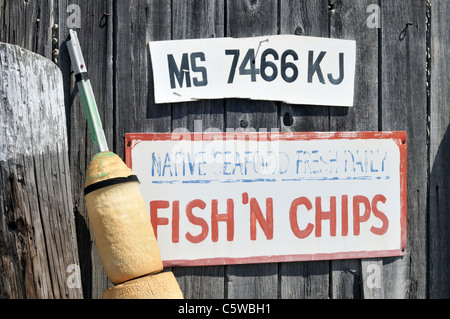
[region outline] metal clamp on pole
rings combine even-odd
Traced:
[[[78,87],[80,93],[92,140],[93,140],[96,153],[105,152],[109,150],[102,125],[94,95],[88,75],[86,64],[84,60],[76,32],[69,29],[70,39],[67,43],[67,45],[71,61]]]

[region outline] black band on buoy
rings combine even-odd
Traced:
[[[135,175],[131,175],[127,177],[121,177],[104,180],[90,185],[86,187],[85,186],[84,193],[85,196],[90,193],[96,190],[106,187],[118,184],[129,182],[135,182],[135,181],[139,182],[139,178]]]
[[[88,73],[86,72],[82,72],[80,73],[75,75],[76,82],[80,82],[82,80],[88,80],[89,78]]]

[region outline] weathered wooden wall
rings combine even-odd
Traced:
[[[93,152],[80,102],[71,72],[65,41],[68,34],[67,18],[73,13],[66,10],[70,4],[78,4],[81,10],[81,26],[77,29],[109,143],[119,155],[124,156],[124,135],[128,132],[170,132],[176,129],[200,130],[215,129],[270,130],[274,128],[284,131],[352,131],[405,130],[408,134],[408,243],[406,256],[381,259],[322,261],[270,264],[172,268],[187,298],[450,298],[449,174],[450,144],[448,128],[450,121],[449,88],[449,58],[450,2],[445,0],[120,0],[32,0],[26,1],[0,0],[0,41],[16,43],[50,58],[57,58],[64,77],[69,136],[72,185],[85,298],[98,298],[109,283],[98,258],[85,211],[82,191],[85,171]],[[150,57],[145,43],[150,40],[257,36],[274,34],[290,34],[348,39],[357,41],[357,58],[355,92],[355,105],[352,109],[321,106],[289,105],[281,103],[232,99],[164,105],[154,105]],[[380,7],[380,28],[368,28],[367,19],[373,11],[366,11],[371,3]],[[367,284],[377,270],[383,281],[380,286]]]

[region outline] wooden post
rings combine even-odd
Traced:
[[[277,1],[234,1],[226,1],[227,19],[227,36],[236,38],[269,35],[277,34],[277,15],[273,14],[277,11]],[[227,267],[227,298],[277,299],[278,295],[278,263],[269,264],[245,265],[232,265]],[[227,99],[226,104],[226,122],[228,130],[251,132],[270,132],[278,129],[277,104],[271,101],[258,101],[235,99]]]
[[[427,84],[429,91],[429,119],[430,139],[429,146],[430,150],[429,185],[430,209],[428,223],[428,279],[428,298],[450,298],[450,278],[449,274],[450,268],[450,238],[449,234],[450,216],[450,198],[449,194],[450,190],[449,164],[450,154],[450,92],[449,88],[450,76],[450,58],[448,53],[450,45],[450,41],[448,16],[450,12],[450,3],[444,1],[428,3],[429,9],[427,20],[429,25],[430,39],[428,57],[428,67],[429,77]]]
[[[82,298],[81,279],[72,203],[63,88],[61,73],[55,64],[46,58],[13,45],[0,43],[0,248],[0,298],[53,298],[57,299],[74,298]]]

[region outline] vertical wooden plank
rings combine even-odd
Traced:
[[[242,1],[232,0],[227,2],[227,37],[250,37],[277,34],[277,1],[273,0],[248,0]],[[227,129],[234,130],[237,128],[243,130],[257,131],[261,128],[266,129],[270,132],[272,128],[278,129],[277,111],[277,107],[276,103],[268,101],[254,101],[238,99],[228,99],[226,102],[226,121]]]
[[[315,0],[311,1],[305,0],[281,0],[280,9],[280,34],[293,34],[306,36],[329,37],[328,1],[320,0]],[[329,131],[329,107],[324,106],[298,105],[292,105],[281,103],[280,111],[281,121],[281,131]]]
[[[195,39],[215,37],[224,37],[224,0],[182,0],[173,3],[172,26],[172,36],[173,40],[184,39]],[[173,130],[182,128],[191,132],[212,129],[220,131],[224,131],[224,104],[223,100],[207,100],[185,103],[177,103],[172,105],[172,126]]]
[[[278,289],[277,285],[278,269],[277,264],[274,263],[270,264],[262,264],[238,265],[228,266],[227,278],[228,284],[227,290],[228,292],[227,298],[232,299],[276,299],[278,296]]]
[[[329,10],[330,22],[330,37],[335,38],[355,40],[357,44],[354,98],[354,106],[349,108],[330,107],[330,131],[377,131],[378,125],[378,29],[368,27],[366,23],[367,15],[366,11],[372,0],[347,1],[335,0]],[[361,271],[366,271],[366,262],[359,260],[337,260],[331,262],[332,290],[332,298],[360,298],[362,289],[359,285],[363,284]],[[370,290],[366,290],[365,297],[369,297]]]
[[[80,261],[83,274],[83,289],[87,298],[101,298],[103,291],[111,285],[103,269],[94,241],[90,227],[85,206],[84,193],[85,172],[94,153],[93,147],[81,101],[72,72],[71,64],[66,43],[69,33],[69,27],[67,23],[69,16],[77,13],[68,9],[68,5],[76,5],[80,8],[79,16],[81,28],[76,29],[91,82],[109,147],[113,149],[113,68],[112,35],[113,29],[112,18],[112,0],[105,0],[93,2],[86,0],[63,0],[58,2],[59,26],[59,64],[64,80],[65,99],[68,128],[73,197],[75,214],[77,218],[77,234],[80,253]]]
[[[426,283],[426,257],[427,193],[427,170],[428,165],[427,154],[427,111],[426,88],[426,2],[422,1],[404,0],[406,1],[382,1],[381,6],[382,15],[381,64],[382,110],[381,127],[383,131],[394,130],[405,130],[408,136],[407,197],[407,225],[408,239],[406,255],[402,257],[384,258],[383,274],[385,298],[424,298]]]
[[[154,105],[153,78],[151,66],[150,54],[147,45],[148,41],[166,40],[171,39],[171,5],[170,1],[151,0],[147,1],[129,1],[119,0],[114,2],[114,10],[115,16],[114,20],[115,28],[114,41],[115,71],[114,84],[115,126],[115,150],[122,158],[124,154],[124,139],[126,133],[135,132],[171,132],[171,105]]]
[[[448,18],[450,14],[450,1],[427,1],[431,15],[427,17],[431,28],[430,33],[430,43],[431,48],[428,66],[431,70],[429,86],[430,92],[430,176],[430,213],[428,229],[429,245],[429,286],[428,297],[433,298],[450,298],[450,276],[446,275],[450,272],[448,260],[450,260],[450,238],[449,234],[450,224],[449,212],[450,208],[450,174],[449,170],[450,148],[450,95],[449,91],[450,75],[450,61],[449,57],[450,47],[450,27]]]
[[[349,1],[338,0],[333,2],[332,10],[330,10],[330,37],[335,38],[352,40],[356,40],[356,64],[354,98],[354,106],[349,108],[341,107],[332,107],[330,110],[330,130],[335,131],[378,131],[378,125],[378,29],[367,27],[367,7],[375,2],[372,0]]]
[[[313,261],[311,262],[293,262],[280,264],[280,299],[329,299],[329,274],[330,270],[328,261]]]
[[[171,132],[171,120],[172,108],[170,104],[164,105],[156,105],[154,99],[154,84],[151,57],[147,45],[149,41],[170,40],[172,36],[172,10],[171,1],[149,0],[145,1],[137,0],[128,1],[122,0],[115,0],[114,5],[114,58],[115,62],[114,69],[114,117],[115,121],[114,134],[114,140],[115,152],[124,159],[125,147],[125,134],[135,132],[143,133],[152,132]]]
[[[330,297],[329,280],[330,263],[327,261],[318,261],[314,262],[302,262],[284,263],[280,265],[280,286],[281,298],[287,299],[292,298],[307,298],[322,299]],[[328,1],[316,0],[317,1],[297,0],[282,0],[280,4],[280,32],[283,34],[291,34],[309,36],[328,37]],[[281,131],[329,131],[329,107],[319,106],[290,105],[281,103],[280,110]]]
[[[227,37],[247,37],[277,34],[277,19],[278,5],[276,0],[230,0],[226,1],[227,9]],[[259,264],[257,265],[240,265],[227,267],[227,298],[278,298],[278,264]],[[227,130],[233,130],[238,129],[243,130],[256,131],[261,129],[269,131],[279,128],[277,117],[277,106],[274,102],[230,99],[226,101],[226,122]]]
[[[216,37],[224,37],[224,0],[183,0],[173,2],[172,23],[172,39],[192,39]],[[223,100],[206,100],[186,103],[177,103],[172,105],[172,129],[193,132],[216,131],[224,131],[224,104]],[[188,299],[197,298],[209,298],[211,299],[224,297],[224,266],[212,266],[208,267],[191,267],[173,268],[173,272],[180,284],[184,297]],[[157,107],[166,107],[163,105]]]
[[[29,1],[3,0],[0,3],[0,41],[7,43],[19,45],[23,48],[47,57],[48,59],[52,59],[52,29],[54,22],[54,5],[55,0]]]

